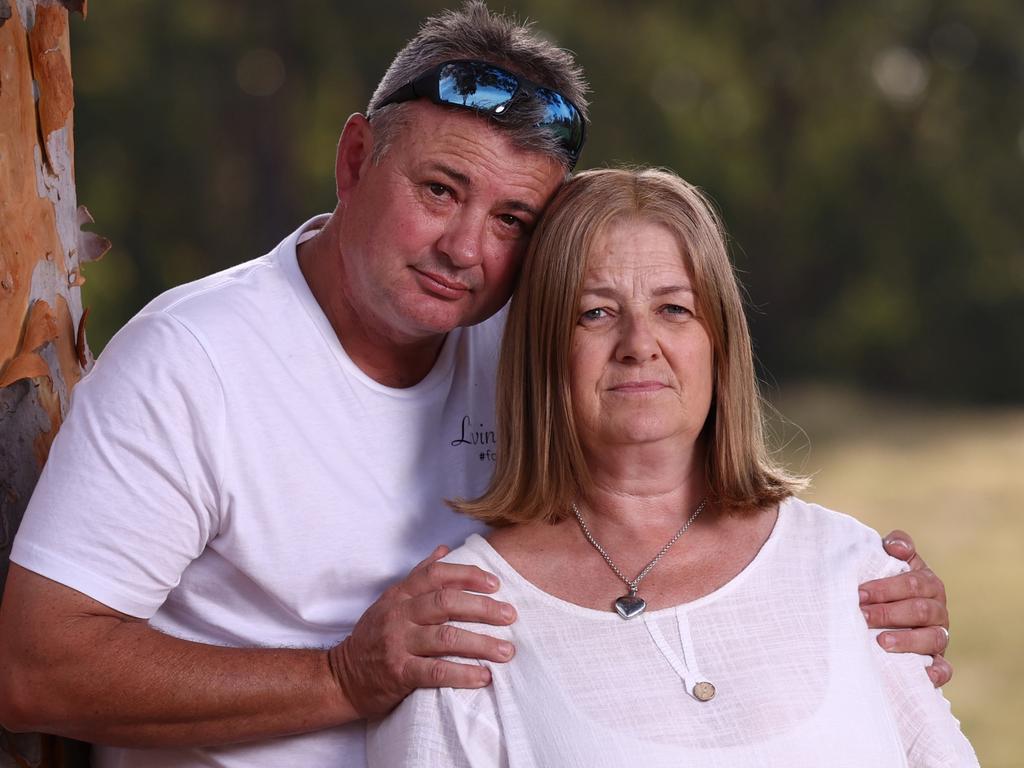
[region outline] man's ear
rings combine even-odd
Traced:
[[[336,162],[336,190],[339,202],[344,203],[350,193],[358,184],[372,162],[374,139],[372,128],[364,114],[356,113],[350,116],[345,125],[339,140]]]

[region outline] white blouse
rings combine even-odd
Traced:
[[[492,685],[481,690],[420,689],[386,719],[368,726],[368,758],[371,768],[458,766],[528,768],[573,768],[699,766],[703,768],[950,766],[978,766],[977,759],[944,698],[924,673],[929,657],[883,652],[859,610],[857,586],[865,580],[895,574],[907,566],[883,553],[877,533],[851,518],[792,498],[782,504],[774,530],[754,560],[725,586],[697,600],[625,621],[616,614],[577,606],[545,593],[520,576],[483,538],[475,535],[447,557],[448,561],[475,564],[496,574],[503,584],[497,596],[515,605],[520,617],[512,627],[459,626],[512,640],[518,652],[509,664],[482,662],[492,670]],[[708,692],[710,682],[716,693],[707,701],[697,696]]]

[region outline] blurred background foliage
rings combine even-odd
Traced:
[[[493,0],[490,6],[536,20],[546,35],[577,53],[593,85],[590,138],[580,168],[619,163],[665,164],[708,191],[722,210],[748,299],[759,360],[772,397],[791,420],[773,424],[789,464],[815,476],[810,498],[856,515],[882,530],[909,529],[950,590],[956,679],[945,689],[986,767],[1024,765],[1024,618],[1018,609],[1024,573],[1017,550],[1024,537],[1024,241],[1024,5],[1017,0],[750,0],[738,1]],[[86,271],[90,342],[95,352],[134,312],[167,287],[261,255],[308,217],[334,206],[333,165],[336,140],[347,115],[363,108],[394,53],[442,3],[428,0],[296,3],[231,0],[105,0],[91,4],[88,22],[72,18],[78,192],[114,249]]]
[[[575,51],[593,83],[593,126],[580,168],[620,162],[668,165],[709,192],[722,210],[750,299],[759,360],[782,384],[810,376],[949,401],[1024,402],[1024,5],[1014,0],[896,0],[857,2],[747,0],[739,3],[520,0],[501,6],[533,20],[558,43]],[[88,21],[73,20],[78,195],[115,246],[103,263],[90,267],[84,297],[91,306],[90,339],[96,351],[142,305],[165,288],[262,254],[309,215],[333,208],[333,160],[336,138],[348,114],[363,108],[392,55],[443,2],[284,2],[106,0],[92,4]]]

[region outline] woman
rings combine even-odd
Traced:
[[[482,566],[501,579],[500,597],[517,606],[519,621],[503,630],[518,650],[512,663],[491,666],[492,686],[478,690],[418,690],[369,735],[370,765],[575,766],[957,766],[978,764],[943,698],[923,673],[924,657],[885,654],[872,639],[856,602],[856,584],[904,568],[879,550],[877,534],[852,519],[793,498],[803,483],[773,464],[765,449],[748,332],[719,222],[697,190],[665,171],[602,170],[580,174],[557,195],[535,236],[510,313],[502,350],[498,404],[501,447],[495,476],[485,496],[454,507],[499,528],[486,540],[476,535],[448,559]]]

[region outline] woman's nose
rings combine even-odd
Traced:
[[[660,349],[658,342],[649,321],[645,318],[623,316],[621,323],[621,333],[616,351],[616,357],[621,362],[645,362],[658,356]]]

